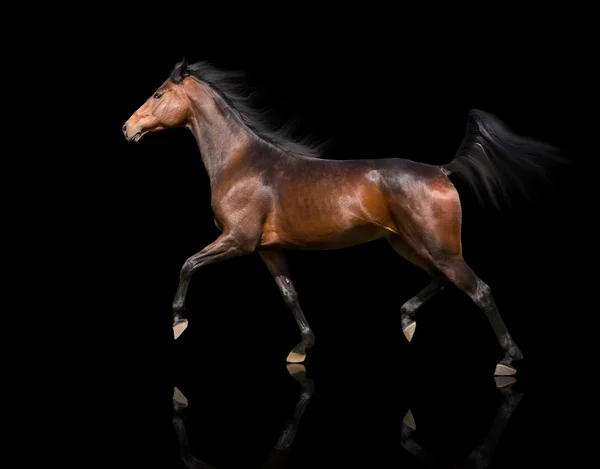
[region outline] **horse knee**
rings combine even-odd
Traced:
[[[180,271],[180,277],[184,278],[189,276],[194,272],[195,268],[194,262],[190,259],[187,259],[184,263]]]

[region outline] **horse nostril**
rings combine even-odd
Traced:
[[[127,133],[127,123],[125,123],[122,128],[123,133]]]

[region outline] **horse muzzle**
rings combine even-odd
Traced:
[[[126,141],[135,143],[139,141],[147,132],[148,131],[135,131],[135,129],[129,129],[127,123],[125,123],[122,128],[123,133],[126,140]]]

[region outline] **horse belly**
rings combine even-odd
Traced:
[[[328,250],[345,248],[384,237],[385,232],[378,227],[371,225],[372,226],[355,227],[342,232],[320,233],[314,234],[288,233],[284,236],[277,236],[277,241],[273,244],[284,249],[307,250]]]
[[[275,246],[290,249],[301,249],[314,250],[337,249],[348,247],[377,239],[385,236],[388,230],[374,219],[372,214],[362,213],[347,206],[345,209],[332,211],[322,210],[307,216],[296,211],[289,210],[276,217],[272,217],[265,225],[261,245],[266,246]]]

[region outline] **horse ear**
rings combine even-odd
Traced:
[[[189,72],[187,68],[188,67],[188,63],[187,58],[184,57],[180,63],[178,63],[172,73],[172,79],[177,83],[184,78],[184,77],[189,76]]]

